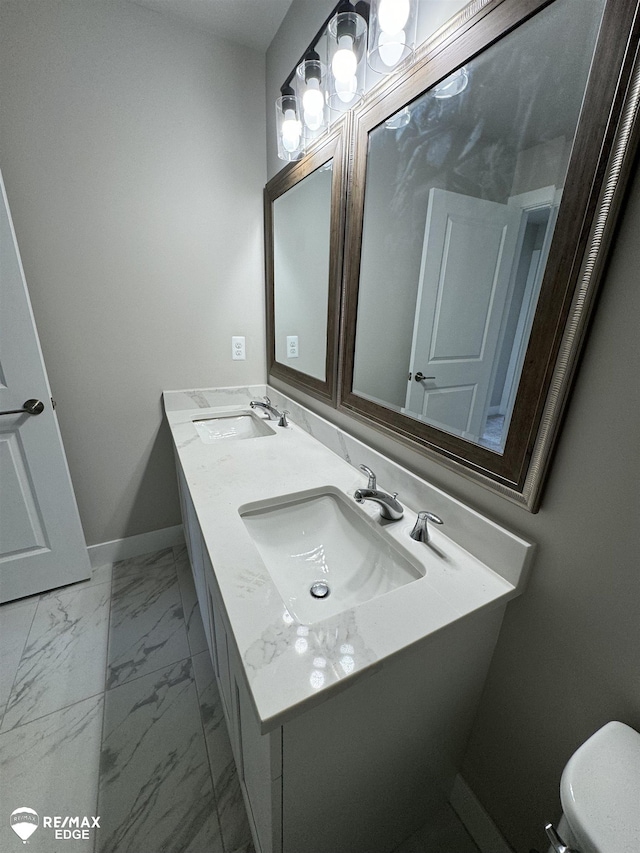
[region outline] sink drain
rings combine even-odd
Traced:
[[[310,593],[312,597],[320,599],[326,598],[330,594],[330,590],[328,584],[323,581],[317,581],[312,584],[310,588]]]

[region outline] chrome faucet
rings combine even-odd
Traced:
[[[409,536],[416,541],[425,542],[430,542],[430,535],[428,527],[428,521],[441,525],[444,523],[437,515],[427,511],[421,511],[418,514],[414,527]]]
[[[279,419],[282,423],[283,415],[276,408],[271,405],[270,397],[265,396],[263,401],[258,401],[254,400],[250,402],[250,407],[253,409],[260,408],[266,411],[269,420],[274,420]],[[282,426],[287,426],[286,421]]]
[[[379,504],[381,517],[391,520],[398,520],[403,517],[404,509],[397,499],[397,493],[391,495],[376,488],[376,477],[373,471],[363,464],[359,467],[368,475],[369,479],[367,488],[357,489],[354,493],[355,500],[359,503],[369,500]]]

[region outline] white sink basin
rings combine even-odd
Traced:
[[[357,509],[347,496],[328,487],[311,493],[283,496],[267,503],[247,504],[239,509],[240,515],[289,611],[298,621],[308,624],[324,619],[418,579],[424,575],[424,570],[384,536],[384,528]]]
[[[275,435],[274,431],[267,423],[252,412],[238,412],[223,415],[211,416],[206,418],[194,419],[193,423],[202,441],[207,444],[217,442],[221,440],[231,440],[248,439]]]

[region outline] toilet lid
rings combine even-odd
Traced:
[[[576,751],[567,764],[562,776],[560,790],[563,811],[576,840],[585,853],[637,853],[640,849],[640,733],[619,722],[610,722],[594,734]]]

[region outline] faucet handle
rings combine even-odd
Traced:
[[[359,467],[363,472],[367,474],[369,478],[367,488],[372,490],[376,490],[376,474],[367,466],[362,463]]]
[[[440,517],[428,511],[419,511],[414,527],[410,534],[411,538],[417,541],[424,542],[429,542],[430,536],[428,526],[428,521],[441,525],[445,524]]]
[[[285,428],[289,426],[287,418],[287,416],[291,413],[287,410],[283,410],[280,416],[280,421],[279,419],[278,426],[281,427],[285,427]]]
[[[271,405],[271,401],[270,399],[266,394],[263,399],[264,401],[267,405]]]

